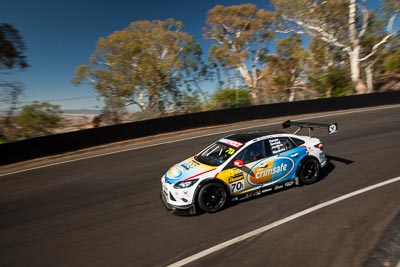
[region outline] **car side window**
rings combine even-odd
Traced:
[[[283,152],[290,150],[296,147],[296,143],[295,145],[289,138],[285,137],[276,137],[278,138],[274,138],[268,139],[268,140],[266,144],[268,147],[268,144],[272,155],[276,155]]]
[[[238,155],[236,159],[242,160],[245,164],[265,158],[266,156],[264,144],[261,140],[260,142],[255,143],[246,148]]]
[[[297,145],[295,146],[299,146],[305,143],[305,141],[297,138],[291,137],[293,138],[289,138]]]

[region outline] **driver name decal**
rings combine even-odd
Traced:
[[[263,184],[282,179],[283,178],[290,174],[294,167],[294,163],[292,159],[285,157],[281,157],[283,158],[278,158],[274,160],[266,161],[260,163],[254,166],[250,172],[248,176],[248,182],[253,185],[258,185]]]

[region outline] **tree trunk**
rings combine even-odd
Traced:
[[[359,45],[355,45],[352,51],[348,52],[349,57],[350,61],[351,74],[351,78],[354,88],[356,94],[363,94],[367,92],[367,87],[360,77],[360,57],[359,59],[360,53],[360,47]]]
[[[349,23],[348,21],[349,28],[349,33],[351,41],[351,47],[348,47],[347,50],[350,60],[351,74],[351,79],[353,83],[355,90],[355,94],[361,94],[366,93],[367,89],[364,82],[360,78],[360,55],[361,49],[360,42],[356,27],[357,23],[356,19],[357,7],[357,0],[349,0]]]
[[[256,78],[257,77],[251,77],[246,65],[245,64],[241,64],[238,68],[239,73],[240,73],[244,80],[248,88],[250,88],[251,92],[251,94],[252,104],[257,105],[255,104],[259,104],[259,100],[258,85]]]
[[[296,78],[296,71],[295,69],[291,69],[290,73],[289,88],[290,92],[288,101],[291,102],[293,102],[295,99],[295,87],[294,89]]]
[[[373,84],[373,68],[374,62],[370,64],[365,68],[365,70],[367,83],[367,87],[368,91],[366,92],[370,93],[373,92],[374,89]]]

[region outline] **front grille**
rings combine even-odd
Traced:
[[[172,194],[171,193],[170,191],[169,196],[172,201],[176,201],[176,200]]]

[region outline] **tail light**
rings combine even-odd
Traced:
[[[323,147],[322,143],[321,143],[314,145],[314,147],[320,149],[322,151],[323,151]]]

